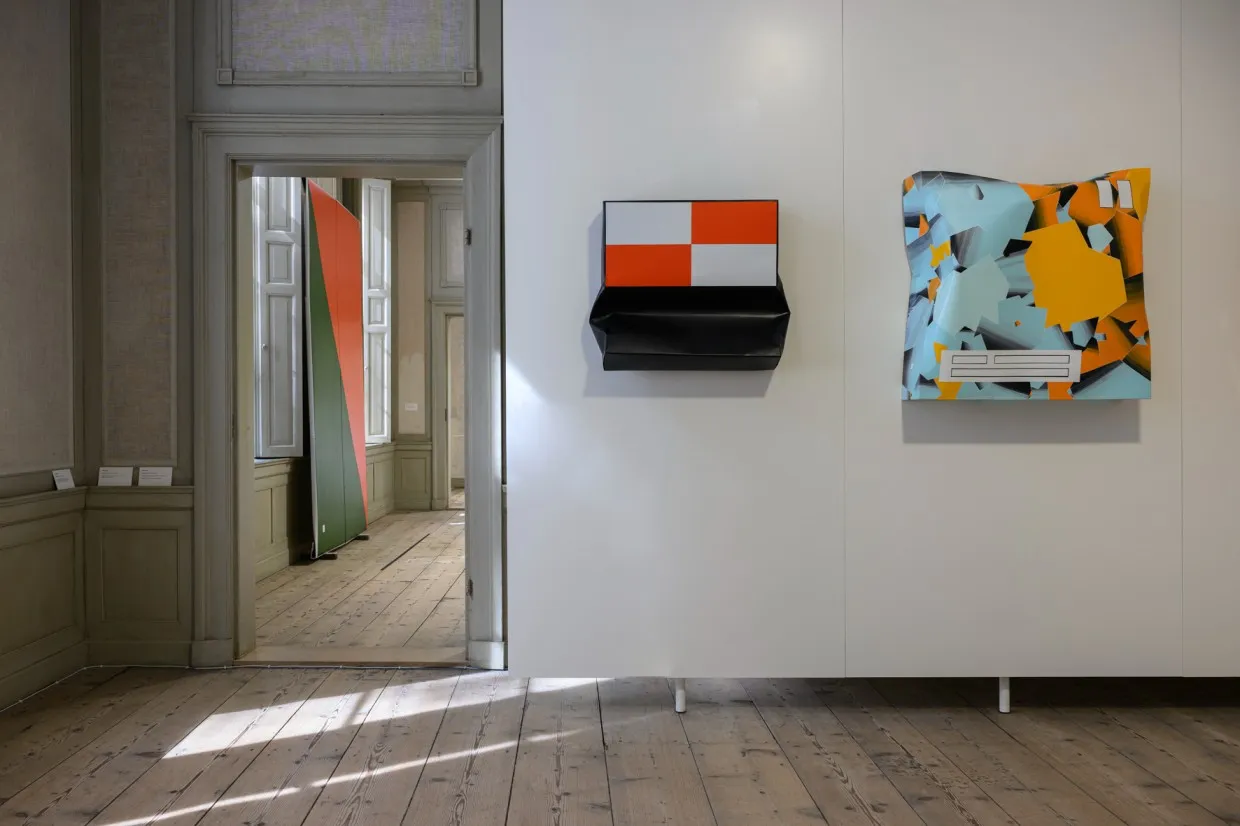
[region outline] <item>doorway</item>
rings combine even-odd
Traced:
[[[249,182],[252,234],[237,233],[238,275],[251,272],[254,280],[255,496],[251,524],[255,540],[255,650],[244,656],[246,663],[465,665],[465,389],[463,168],[446,165],[427,169],[416,179],[409,168],[380,168],[366,172],[373,177],[311,176],[323,170],[265,163],[254,167]],[[339,378],[354,381],[356,398],[340,404]],[[244,181],[238,189],[238,215],[247,204]],[[432,484],[431,467],[443,467]]]
[[[246,232],[238,205],[251,195],[255,172],[316,177],[426,179],[426,164],[457,166],[461,190],[460,219],[472,242],[462,250],[460,317],[469,314],[462,345],[468,414],[454,433],[464,444],[464,489],[470,506],[464,511],[427,511],[394,515],[368,529],[370,566],[390,570],[418,557],[415,548],[449,547],[457,530],[463,550],[462,572],[451,584],[463,605],[465,631],[462,661],[481,668],[504,668],[502,553],[502,456],[499,239],[499,123],[490,118],[263,118],[228,116],[195,119],[195,162],[200,184],[196,189],[195,234],[195,283],[203,300],[198,308],[196,363],[200,398],[228,398],[232,412],[207,405],[196,422],[200,484],[196,489],[195,579],[195,664],[210,665],[238,659],[254,661],[259,637],[255,613],[260,591],[253,569],[254,509],[253,402],[253,331],[238,321],[254,311],[239,265],[229,253]],[[367,655],[354,645],[316,662],[407,664],[391,657]],[[394,471],[402,482],[433,458],[411,448]],[[370,590],[387,594],[395,587],[371,581]],[[315,566],[339,565],[346,553]],[[353,630],[374,604],[365,609],[348,628]],[[451,500],[450,458],[445,499]],[[394,418],[406,408],[393,402]]]

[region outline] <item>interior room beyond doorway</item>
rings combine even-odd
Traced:
[[[465,235],[463,169],[455,166],[343,168],[325,169],[275,165],[258,167],[237,197],[251,204],[251,232],[237,232],[239,273],[252,272],[254,288],[254,497],[251,520],[256,648],[240,657],[242,662],[292,664],[461,665],[467,663],[465,517]],[[365,428],[364,467],[360,480],[366,519],[353,530],[330,540],[323,502],[335,495],[329,446]],[[345,399],[341,436],[324,426],[323,385],[323,303],[315,304],[316,281],[328,293],[331,312],[328,355],[340,359],[339,375],[350,372],[343,320],[361,327],[358,400]],[[356,247],[346,245],[360,299],[360,317],[355,322],[338,312],[341,284],[329,270],[342,252],[328,249],[340,233],[325,221],[328,209],[361,238]],[[343,472],[356,478],[363,463],[359,442],[357,463],[346,457]]]

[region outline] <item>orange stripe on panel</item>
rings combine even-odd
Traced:
[[[363,289],[361,231],[359,221],[338,202],[311,181],[310,190],[320,242],[324,279],[344,391],[351,439],[361,487],[363,508],[368,504],[365,441]]]
[[[607,245],[605,253],[605,285],[614,287],[691,286],[692,262],[692,245]]]
[[[692,204],[692,240],[694,244],[778,244],[778,201],[699,201]]]

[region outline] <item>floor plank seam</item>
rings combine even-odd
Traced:
[[[523,694],[523,700],[521,716],[517,729],[517,744],[514,748],[515,753],[513,761],[513,765],[508,786],[508,797],[506,805],[504,822],[506,826],[511,815],[512,798],[520,752],[520,745],[524,737],[525,716],[529,705],[529,685],[527,681],[526,688]]]
[[[429,764],[434,751],[434,746],[438,741],[443,729],[444,724],[452,707],[452,701],[460,687],[461,682],[459,675],[445,703],[443,716],[442,714],[427,752],[427,758],[410,794],[409,802],[406,806],[401,820],[402,824],[407,821],[419,788],[425,775],[425,767]]]
[[[685,714],[691,712],[674,712],[685,739],[686,746],[697,773],[698,781],[701,785],[704,798],[706,799],[713,823],[718,826],[719,820],[714,803],[711,799],[696,752],[684,721]],[[671,685],[665,681],[664,685],[668,692],[667,702],[669,707],[674,708],[674,695]]]

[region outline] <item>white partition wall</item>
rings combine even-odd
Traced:
[[[816,674],[844,672],[843,441],[843,288],[841,246],[840,8],[838,2],[802,0],[757,4],[743,0],[576,2],[517,0],[506,9],[505,222],[506,247],[509,664],[520,673],[754,675],[782,672],[797,661]],[[600,284],[603,199],[773,199],[781,201],[780,251],[793,323],[776,373],[605,373],[586,318]]]
[[[1240,62],[1235,43],[1240,27],[1240,4],[1229,0],[1198,0],[1185,4],[1183,65],[1184,189],[1183,265],[1184,507],[1184,671],[1188,675],[1219,676],[1240,675],[1240,600],[1236,595],[1240,577],[1240,488],[1236,481],[1240,462],[1240,364],[1228,344],[1240,331],[1240,258],[1235,251],[1237,190],[1240,173]]]
[[[876,676],[1166,674],[1180,671],[1181,612],[1179,3],[1162,0],[1049,0],[1028,5],[974,0],[926,3],[865,0],[846,4],[843,67],[845,83],[846,476],[848,672]],[[1027,182],[1073,180],[1131,166],[1152,167],[1152,194],[1145,229],[1146,286],[1153,361],[1153,399],[1147,402],[901,403],[893,372],[902,355],[908,267],[896,224],[900,181],[918,169],[947,169]],[[947,19],[942,49],[910,48]]]
[[[695,0],[507,1],[505,9],[505,98],[509,664],[525,675],[1092,675],[1239,674],[1240,503],[1232,477],[1240,462],[1240,373],[1229,339],[1240,315],[1240,284],[1230,211],[1237,174],[1240,9],[1230,0],[1050,0],[1035,5],[987,0]],[[1153,399],[1139,402],[901,403],[898,381],[909,279],[901,232],[900,184],[915,170],[946,169],[1030,182],[1074,180],[1132,166],[1151,166],[1153,179],[1145,236],[1145,277],[1153,354]],[[793,315],[785,355],[774,373],[604,373],[585,319],[599,282],[603,200],[777,197],[780,202],[780,269]]]

